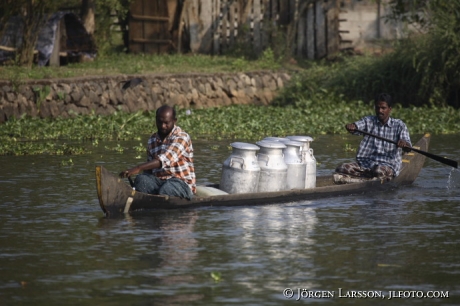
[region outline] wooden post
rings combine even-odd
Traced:
[[[64,16],[59,22],[56,28],[53,50],[50,57],[49,64],[51,66],[59,67],[60,65],[60,59],[61,39],[61,35],[65,30],[65,24],[64,20]]]
[[[302,11],[304,12],[298,12],[300,13],[297,30],[297,40],[296,45],[297,43],[296,54],[297,56],[301,56],[303,57],[306,50],[306,22],[307,20],[306,15],[306,11]]]
[[[159,46],[158,44],[150,43],[147,40],[158,39],[158,33],[160,33],[160,26],[158,21],[154,20],[148,21],[144,19],[142,22],[143,26],[143,34],[144,32],[143,40],[144,38],[143,48],[145,53],[160,53]],[[143,4],[143,9],[142,16],[154,16],[159,13],[157,2],[155,1],[142,0]]]
[[[94,34],[95,28],[95,1],[93,0],[82,0],[81,9],[80,15],[82,16],[82,21],[83,25],[88,33],[92,36]]]
[[[238,5],[238,1],[234,1],[231,5],[230,7],[229,20],[229,37],[228,42],[229,40],[229,46],[231,47],[234,45],[236,36],[235,33],[235,24],[238,24],[239,21],[235,12],[236,11],[237,11],[239,7]]]
[[[227,50],[228,46],[228,34],[229,36],[228,29],[228,22],[229,18],[230,4],[228,0],[226,1],[224,0],[222,5],[222,12],[221,33],[221,52],[225,52]]]
[[[270,0],[263,0],[263,19],[262,24],[263,26],[261,36],[261,48],[264,49],[268,47],[269,45],[269,33],[271,30],[271,13]]]
[[[221,25],[220,19],[220,15],[221,9],[220,11],[221,1],[219,0],[214,0],[213,13],[212,23],[213,45],[213,54],[217,55],[218,54],[220,53],[220,45],[219,38],[221,35],[221,30],[220,23]]]
[[[182,46],[183,36],[182,38],[184,25],[186,22],[185,17],[185,13],[187,9],[189,1],[185,0],[184,1],[182,4],[179,20],[178,31],[178,36],[177,49],[178,53],[182,53]]]
[[[213,16],[212,5],[212,1],[200,1],[201,10],[199,16],[201,26],[200,29],[200,46],[199,51],[200,53],[209,54],[212,49],[213,37],[212,28]]]
[[[338,1],[334,0],[329,0],[329,6],[327,12],[327,56],[331,56],[339,51],[340,38],[339,35],[339,6]]]
[[[289,24],[289,1],[285,0],[283,2],[283,0],[279,2],[279,12],[278,10],[279,18],[279,25],[286,26]]]
[[[260,54],[262,50],[261,41],[261,0],[254,0],[253,3],[253,39],[254,51],[256,55]]]
[[[197,0],[189,0],[189,6],[187,12],[189,24],[190,46],[192,53],[195,53],[199,51],[200,43],[199,30],[200,24],[198,8],[199,10],[199,1]]]
[[[239,6],[238,13],[239,20],[238,29],[239,43],[244,42],[245,45],[253,47],[252,48],[254,51],[253,38],[253,34],[252,30],[251,25],[252,16],[253,0],[248,0],[244,1],[242,0],[238,0]]]
[[[326,22],[325,13],[323,5],[323,0],[320,0],[316,2],[315,20],[316,32],[316,57],[317,59],[322,58],[327,55],[326,40]]]
[[[129,25],[129,51],[133,53],[139,53],[144,51],[142,44],[133,42],[133,39],[138,38],[144,38],[144,34],[143,21],[133,18],[133,15],[143,15],[143,1],[141,0],[139,1],[135,1],[131,2],[130,8]]]
[[[313,3],[308,5],[307,14],[307,27],[306,31],[307,35],[306,36],[307,58],[310,59],[314,59],[315,57],[316,52],[315,47],[315,13],[314,15],[315,8],[315,4]]]

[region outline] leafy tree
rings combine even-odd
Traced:
[[[12,16],[20,16],[20,25],[23,35],[22,41],[17,50],[17,63],[24,66],[31,67],[33,63],[35,45],[38,39],[39,31],[49,18],[50,14],[55,11],[59,3],[57,0],[38,1],[30,0],[5,0],[0,2],[1,24],[5,24]]]
[[[409,24],[415,27],[415,28],[424,29],[430,21],[425,13],[425,10],[429,2],[425,0],[390,0],[387,4],[389,8],[389,14],[384,17],[388,20],[401,21]]]
[[[122,39],[126,47],[128,43],[127,38],[128,15],[130,4],[133,0],[99,0],[94,2],[97,16],[95,20],[95,30],[94,35],[99,55],[103,55],[109,52],[117,43],[115,40],[114,33],[112,29],[114,23],[113,14],[115,15],[123,35]]]

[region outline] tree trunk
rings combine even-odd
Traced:
[[[31,67],[33,63],[33,59],[35,46],[37,42],[40,30],[46,22],[48,18],[48,14],[45,14],[45,9],[47,6],[43,1],[39,1],[27,0],[23,7],[22,14],[23,36],[23,40],[21,45],[18,49],[18,64],[22,66]]]

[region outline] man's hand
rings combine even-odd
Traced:
[[[137,165],[136,167],[123,171],[118,175],[122,178],[129,177],[138,173],[142,171],[161,168],[162,166],[162,162],[158,159],[154,159],[150,161],[143,164]]]
[[[131,176],[136,174],[140,172],[140,168],[139,167],[135,167],[124,171],[119,174],[120,178],[130,177]]]
[[[403,151],[407,153],[411,151],[411,148],[407,142],[403,140],[399,140],[397,146],[401,148],[402,148]]]
[[[353,123],[349,123],[351,124],[346,124],[345,128],[346,128],[348,132],[353,133],[354,133],[357,128],[355,124]]]

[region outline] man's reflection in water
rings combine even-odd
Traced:
[[[169,304],[196,301],[203,299],[203,294],[190,293],[187,287],[197,282],[191,271],[192,262],[197,258],[198,250],[198,242],[194,237],[194,226],[199,217],[198,211],[194,210],[189,211],[172,211],[150,212],[126,217],[132,226],[135,226],[136,230],[144,233],[139,235],[139,239],[142,240],[141,244],[145,250],[139,257],[141,262],[147,263],[148,268],[141,274],[146,277],[142,284],[138,284],[138,288],[144,288],[149,293],[155,292],[155,296],[154,300],[159,303],[167,302]]]

